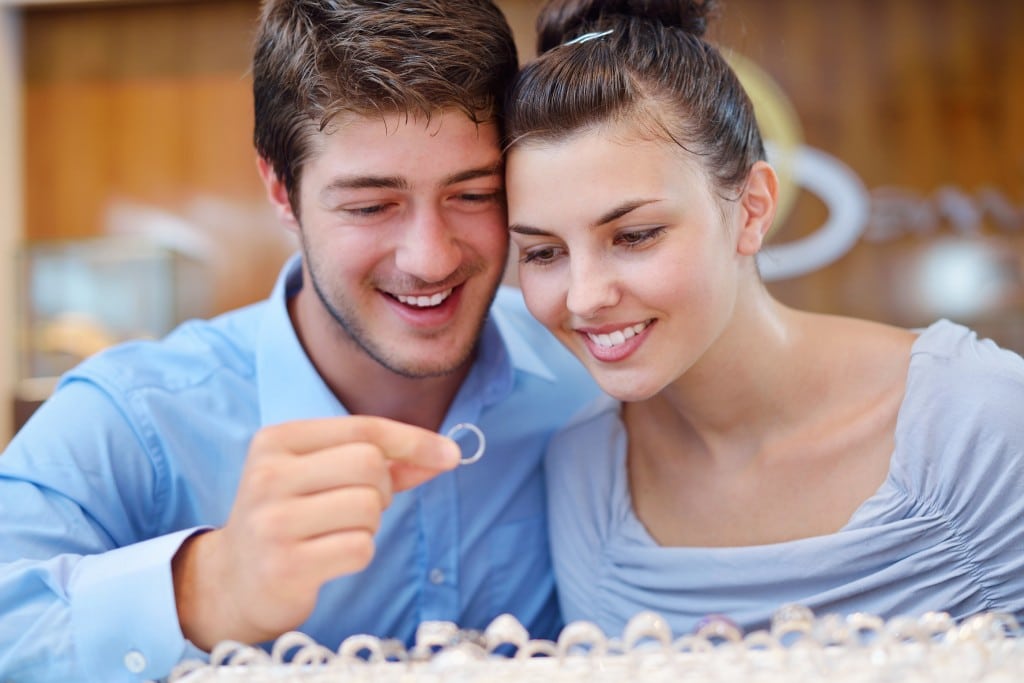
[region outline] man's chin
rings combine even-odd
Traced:
[[[443,377],[455,374],[465,367],[467,361],[446,363],[435,362],[392,362],[384,364],[387,368],[396,374],[409,379],[426,379]]]
[[[380,355],[375,355],[377,362],[392,372],[403,377],[414,379],[424,379],[442,377],[454,374],[464,369],[469,362],[472,355],[472,346],[459,352],[449,344],[441,346],[433,353],[425,349],[420,353],[413,355],[401,352],[405,349],[398,345],[389,351],[382,349]],[[423,341],[409,340],[407,345],[414,346]]]

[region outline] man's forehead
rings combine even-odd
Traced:
[[[320,193],[326,197],[335,192],[370,189],[386,189],[409,190],[425,179],[399,174],[375,173],[369,170],[353,169],[348,172],[343,172],[330,177],[324,185]],[[429,179],[430,184],[443,187],[480,179],[503,179],[503,162],[499,160],[493,164],[469,168]]]
[[[331,135],[349,129],[367,129],[378,128],[386,134],[392,134],[398,131],[409,128],[421,130],[431,134],[437,134],[446,125],[472,126],[478,129],[497,128],[496,118],[490,114],[473,117],[463,110],[455,107],[440,107],[429,111],[413,110],[376,110],[363,112],[351,111],[343,111],[335,115],[321,127],[324,135]]]
[[[504,165],[496,124],[491,123],[477,124],[459,111],[427,119],[393,115],[387,118],[349,115],[338,121],[336,128],[319,134],[306,170],[318,176],[314,183],[322,193],[380,188],[407,190],[414,188],[442,187],[480,179],[503,179]]]

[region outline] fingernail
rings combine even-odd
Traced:
[[[440,464],[446,468],[450,469],[456,467],[462,459],[462,453],[461,448],[457,442],[450,438],[446,438],[446,441],[442,455],[442,460]]]

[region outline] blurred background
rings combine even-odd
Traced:
[[[212,315],[264,297],[295,242],[276,224],[263,196],[252,152],[249,47],[258,5],[257,0],[78,1],[0,0],[0,323],[7,332],[0,336],[0,446],[51,390],[56,377],[83,357],[125,338],[162,335],[184,318]],[[1024,5],[1015,0],[726,0],[708,36],[722,47],[751,93],[784,185],[783,210],[760,266],[770,289],[785,303],[812,310],[848,314],[917,327],[943,316],[969,325],[1007,347],[1024,352]],[[523,61],[534,54],[533,21],[540,0],[500,0],[515,30]]]

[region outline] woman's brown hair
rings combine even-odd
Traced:
[[[510,90],[506,107],[506,146],[554,142],[610,122],[630,121],[642,134],[661,137],[702,158],[704,167],[722,191],[732,194],[742,186],[753,164],[766,156],[751,102],[734,73],[717,48],[704,39],[707,22],[716,3],[712,0],[550,0],[542,7],[537,23],[539,57],[521,71]]]

